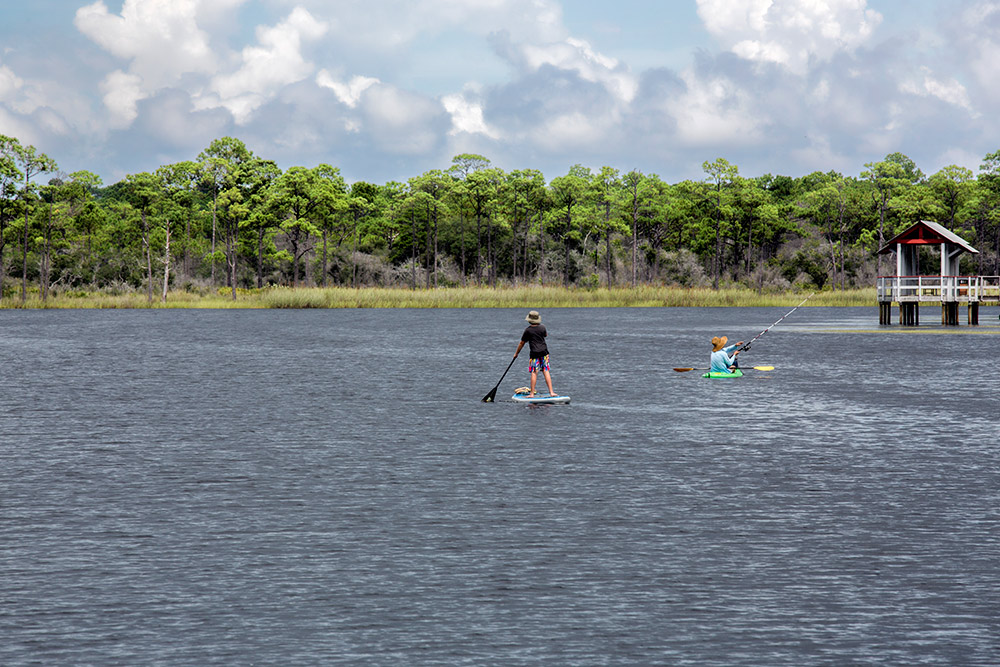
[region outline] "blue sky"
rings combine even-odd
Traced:
[[[576,163],[655,173],[670,181],[704,178],[701,164],[723,156],[749,177],[768,173],[798,176],[822,169],[858,176],[864,165],[897,151],[910,156],[927,175],[953,163],[976,171],[984,156],[1000,149],[1000,125],[991,120],[1000,96],[1000,0],[618,0],[41,0],[0,4],[0,134],[13,136],[53,157],[65,172],[89,169],[111,184],[128,174],[195,157],[215,138],[232,135],[282,167],[331,163],[349,179],[382,183],[449,166],[454,154],[479,152],[504,169],[538,168],[551,180]]]

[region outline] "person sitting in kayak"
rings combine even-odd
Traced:
[[[713,337],[711,341],[712,348],[710,372],[732,372],[739,368],[737,356],[741,352],[737,348],[743,344],[743,340],[736,344],[727,346],[728,339],[725,335],[721,337]]]
[[[525,343],[529,343],[530,361],[529,359],[530,389],[529,397],[534,397],[538,371],[541,370],[549,390],[550,396],[556,396],[553,387],[550,373],[549,354],[545,340],[547,336],[547,330],[541,323],[541,319],[538,311],[530,311],[525,320],[530,324],[524,331],[514,356],[515,360]]]

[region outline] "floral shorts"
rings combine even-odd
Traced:
[[[533,373],[541,371],[550,371],[549,357],[547,354],[545,357],[539,358],[531,358],[529,361],[529,365],[528,369],[530,373]]]

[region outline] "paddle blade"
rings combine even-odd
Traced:
[[[497,384],[482,400],[482,402],[493,402],[495,398],[498,389],[504,378],[511,368],[516,360],[517,356],[515,355],[501,377]]]
[[[774,370],[774,366],[754,366],[753,368],[756,370],[765,371],[769,371]]]
[[[692,368],[688,367],[690,368],[674,368],[673,370],[677,372],[686,372],[694,370],[698,370],[699,369]]]

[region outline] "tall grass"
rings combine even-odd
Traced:
[[[761,307],[798,305],[808,294],[808,290],[759,294],[755,291],[743,288],[718,289],[640,286],[636,288],[604,288],[596,289],[526,286],[495,288],[476,287],[409,290],[404,288],[267,288],[259,290],[239,290],[235,302],[226,290],[206,296],[182,291],[170,292],[166,303],[161,303],[158,298],[149,305],[145,293],[53,295],[43,303],[37,294],[29,295],[25,308],[293,308],[519,308],[596,307],[711,307],[728,306]],[[843,292],[817,292],[807,301],[806,306],[875,306],[874,287]],[[0,304],[1,308],[21,308],[20,299],[7,297]]]
[[[381,288],[271,289],[256,295],[261,307],[272,308],[504,308],[527,307],[547,308],[564,307],[700,307],[723,306],[774,306],[797,305],[810,293],[802,292],[759,294],[751,290],[735,288],[717,290],[698,288],[652,287],[588,289],[531,286],[512,288],[447,288],[432,290],[386,289]],[[875,305],[875,292],[873,288],[848,292],[819,292],[810,298],[806,305],[844,306]]]

